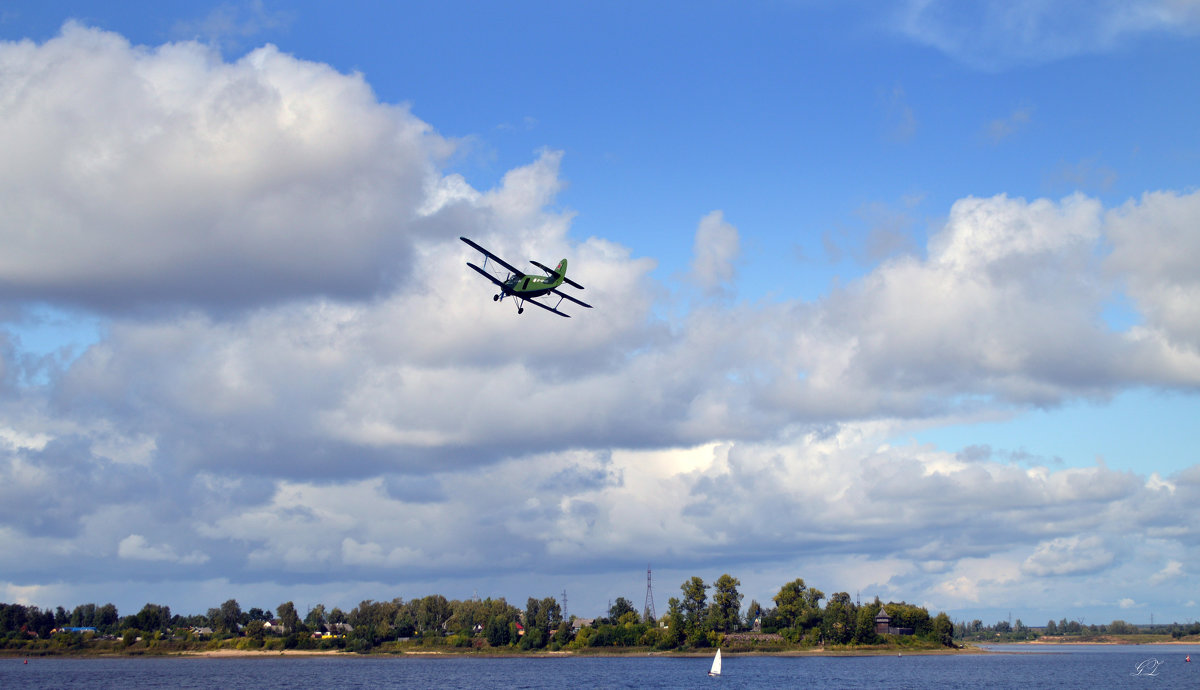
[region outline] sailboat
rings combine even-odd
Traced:
[[[721,675],[721,665],[722,665],[720,648],[718,649],[714,657],[710,671],[708,673],[709,676],[717,676]]]

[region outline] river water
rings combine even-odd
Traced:
[[[1200,645],[1107,646],[1103,645],[993,645],[981,654],[837,657],[725,656],[721,678],[708,678],[709,658],[657,657],[622,657],[490,658],[407,656],[387,657],[361,656],[199,658],[195,657],[104,658],[0,658],[0,688],[380,688],[825,688],[1019,688],[1042,687],[1075,688],[1200,688]],[[1197,661],[1186,663],[1188,654]]]

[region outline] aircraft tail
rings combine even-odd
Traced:
[[[555,269],[553,269],[540,263],[535,260],[531,260],[531,263],[547,272],[548,276],[551,280],[558,281],[580,289],[584,287],[566,277],[568,261],[564,258],[559,263]]]
[[[556,271],[562,278],[562,282],[579,289],[583,289],[583,286],[566,277],[567,265],[568,263],[566,258],[563,258],[558,265]],[[587,307],[591,305],[583,305]]]

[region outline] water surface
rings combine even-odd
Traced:
[[[1135,646],[1077,645],[993,645],[981,654],[838,657],[830,656],[724,656],[722,677],[708,678],[709,657],[620,657],[490,658],[409,656],[229,657],[69,658],[0,658],[0,688],[310,688],[324,690],[331,688],[691,688],[966,688],[1200,688],[1200,646],[1155,645]],[[1183,661],[1190,654],[1197,662]]]

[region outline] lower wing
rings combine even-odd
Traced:
[[[539,302],[535,299],[530,298],[524,300],[524,304],[532,304],[565,318],[570,318],[569,315],[555,309]]]
[[[593,308],[592,306],[560,291],[554,288],[550,291],[562,298],[568,300],[586,308]]]
[[[473,263],[467,262],[467,265],[494,283],[502,289],[505,287],[504,283],[483,269]]]

